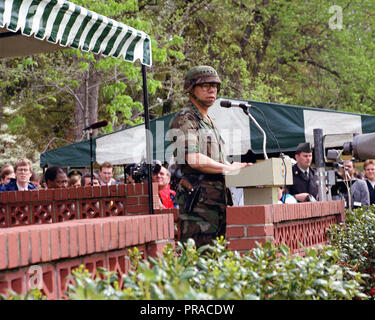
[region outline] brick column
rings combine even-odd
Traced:
[[[82,265],[95,275],[97,267],[104,267],[112,271],[117,271],[120,278],[129,269],[129,262],[125,258],[128,254],[128,250],[135,246],[142,252],[144,258],[161,254],[165,245],[169,243],[174,246],[174,221],[173,214],[164,214],[144,215],[78,220],[49,224],[24,226],[0,229],[0,293],[6,293],[6,289],[11,289],[19,294],[23,294],[30,290],[35,278],[42,282],[42,291],[50,299],[56,299],[63,298],[63,293],[67,288],[68,281],[67,277],[72,270]],[[40,274],[33,274],[34,270]]]
[[[267,241],[271,241],[275,244],[285,243],[295,253],[300,252],[299,242],[307,247],[325,243],[326,239],[325,234],[326,229],[332,224],[343,223],[345,220],[345,205],[343,200],[338,201],[316,202],[311,203],[285,204],[259,205],[236,207],[227,207],[227,224],[226,237],[229,242],[229,249],[244,252],[256,247],[256,242],[262,244]]]

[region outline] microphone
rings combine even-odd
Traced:
[[[107,120],[103,120],[101,121],[95,122],[93,123],[89,126],[83,129],[83,131],[89,130],[91,129],[95,129],[107,126],[108,125],[108,121]]]
[[[263,136],[263,146],[264,158],[268,160],[268,157],[266,151],[266,134],[256,120],[250,113],[248,109],[254,106],[244,103],[227,101],[226,101],[221,101],[219,106],[226,108],[237,107],[241,108],[246,115],[254,122],[256,126],[262,134]],[[255,108],[257,109],[258,108],[254,107]]]
[[[226,101],[225,100],[220,102],[220,106],[225,108],[238,107],[243,108],[241,109],[253,107],[250,105],[245,103]]]

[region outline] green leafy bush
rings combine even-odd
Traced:
[[[42,293],[39,289],[33,289],[29,290],[26,294],[22,295],[23,294],[18,294],[12,290],[8,289],[9,296],[8,294],[8,296],[4,294],[0,294],[0,300],[46,300],[47,298]]]
[[[345,224],[331,226],[333,227],[328,233],[329,243],[339,251],[342,253],[342,265],[348,266],[353,270],[362,273],[365,281],[364,292],[374,296],[375,294],[375,275],[374,271],[375,267],[375,205],[368,208],[361,208],[351,211],[346,211],[346,220]]]
[[[276,247],[268,243],[258,247],[241,256],[238,252],[234,252],[227,249],[225,240],[219,238],[213,246],[208,246],[196,249],[194,241],[190,240],[184,245],[179,243],[175,249],[168,245],[161,256],[141,261],[139,252],[136,250],[130,253],[131,269],[127,274],[122,276],[123,290],[119,286],[119,279],[116,273],[100,269],[95,277],[81,267],[73,272],[72,277],[75,281],[75,285],[70,285],[67,293],[68,299],[151,299],[156,300],[175,299],[263,299],[343,299],[364,298],[368,297],[361,292],[361,274],[352,271],[346,266],[339,264],[340,258],[339,252],[330,247],[305,249],[305,256],[291,256],[289,249],[285,246]]]

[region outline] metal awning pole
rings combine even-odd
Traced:
[[[146,66],[142,64],[142,77],[143,81],[144,111],[145,124],[146,134],[146,161],[148,169],[148,189],[150,214],[154,214],[153,205],[153,200],[152,179],[152,164],[151,166],[152,156],[151,143],[150,138],[152,137],[150,129],[149,108],[148,94],[147,83],[147,77]]]

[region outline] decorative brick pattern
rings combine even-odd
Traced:
[[[104,200],[103,203],[104,204],[103,209],[104,210],[103,214],[105,217],[112,216],[124,216],[125,214],[125,203],[124,199],[123,199],[117,198],[119,199]]]
[[[18,191],[0,192],[0,228],[15,227],[34,224],[48,224],[79,219],[87,219],[118,216],[149,214],[148,191],[148,184],[140,183],[138,184],[120,184],[112,186],[79,187],[74,188],[24,191]],[[156,182],[153,187],[154,208],[159,209],[157,190]]]
[[[126,258],[129,249],[136,245],[144,257],[158,254],[167,243],[174,245],[174,221],[177,216],[177,209],[169,210],[160,210],[157,203],[155,215],[149,215],[148,190],[147,184],[138,184],[128,185],[121,184],[113,186],[69,188],[65,189],[38,190],[17,192],[0,192],[0,293],[5,293],[8,288],[22,295],[35,286],[35,279],[41,279],[41,291],[50,299],[63,299],[69,283],[73,280],[68,280],[71,271],[83,264],[93,275],[100,266],[118,272],[121,287],[121,276],[129,270],[129,262]],[[153,197],[157,198],[157,185],[153,184]]]
[[[67,202],[56,202],[55,207],[55,213],[56,217],[54,221],[57,222],[61,222],[66,221],[73,220],[78,218],[77,204],[76,201],[69,202],[65,201]]]
[[[293,204],[277,204],[257,206],[227,207],[227,224],[226,237],[229,242],[229,248],[233,250],[246,251],[256,247],[256,242],[262,244],[268,241],[272,241],[275,245],[283,243],[290,248],[292,253],[297,253],[301,252],[301,244],[306,247],[310,247],[326,243],[326,238],[325,231],[333,224],[345,222],[345,206],[344,201],[328,201],[326,202],[303,203]]]
[[[100,201],[98,200],[93,199],[93,200],[86,201],[82,200],[80,202],[80,218],[83,219],[93,218],[97,218],[101,217],[101,210]]]
[[[21,203],[23,204],[17,204],[19,205],[13,204],[9,205],[9,218],[10,220],[9,227],[26,225],[30,224],[30,214],[29,205],[27,204]],[[12,193],[15,194],[15,192]]]
[[[41,271],[42,287],[41,291],[50,299],[64,299],[68,284],[73,282],[67,278],[73,270],[82,264],[94,275],[98,267],[104,267],[109,270],[118,272],[121,287],[121,276],[129,270],[129,262],[126,258],[129,249],[136,245],[143,257],[154,256],[161,252],[165,245],[169,243],[174,244],[174,230],[169,227],[173,224],[173,214],[157,214],[152,216],[148,215],[113,217],[85,220],[68,221],[59,223],[38,225],[32,225],[14,228],[0,229],[0,293],[6,293],[6,289],[11,289],[17,293],[25,293],[35,285],[36,273],[35,268]],[[155,222],[155,229],[160,229],[159,233],[152,232],[151,221]]]
[[[33,204],[32,207],[32,222],[33,224],[52,223],[54,220],[53,208],[51,204],[50,203],[44,204],[39,204]]]
[[[7,206],[4,205],[0,205],[0,228],[3,228],[8,227],[7,209]]]

